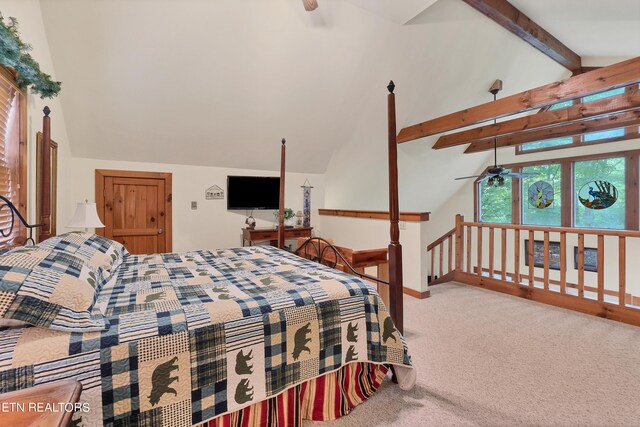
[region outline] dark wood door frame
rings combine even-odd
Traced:
[[[96,203],[99,217],[104,223],[105,215],[105,197],[104,193],[105,179],[109,177],[114,178],[126,178],[155,179],[164,180],[165,184],[165,218],[166,228],[165,232],[166,252],[172,252],[172,174],[163,172],[148,172],[134,171],[116,170],[96,169],[95,174],[95,185]],[[104,235],[104,229],[97,229],[95,234]]]

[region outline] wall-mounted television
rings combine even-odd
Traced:
[[[280,177],[237,176],[227,176],[227,210],[240,210],[279,209],[279,197]]]

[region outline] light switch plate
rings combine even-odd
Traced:
[[[197,205],[197,201],[192,201],[191,204],[191,209],[193,210],[197,210],[198,206]]]
[[[399,221],[399,229],[402,230],[406,230],[406,221]]]

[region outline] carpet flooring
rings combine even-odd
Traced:
[[[424,300],[405,297],[405,334],[418,376],[416,387],[412,391],[404,392],[387,380],[372,398],[341,419],[325,423],[305,422],[305,426],[320,425],[325,427],[358,426],[437,426],[460,425],[513,426],[531,425],[550,426],[640,426],[640,328],[490,291],[453,283],[431,287],[432,297]]]

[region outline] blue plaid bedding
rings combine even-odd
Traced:
[[[391,364],[412,369],[404,339],[395,329],[387,310],[372,284],[271,247],[251,247],[184,253],[127,256],[100,293],[94,311],[109,320],[109,329],[97,332],[70,333],[35,327],[28,327],[0,330],[0,393],[66,378],[75,378],[83,383],[81,401],[89,404],[90,411],[74,415],[75,426],[107,425],[180,426],[195,425],[274,396],[295,385],[338,369],[351,361]]]

